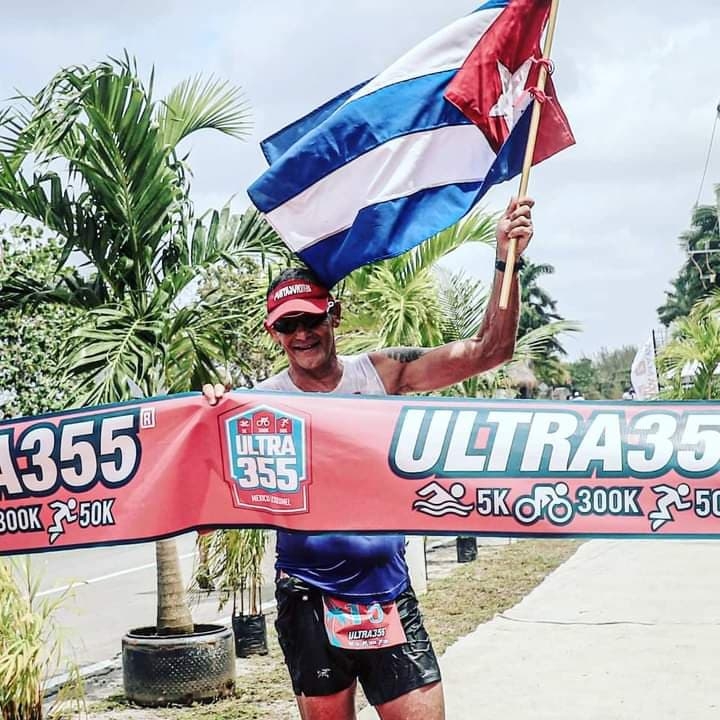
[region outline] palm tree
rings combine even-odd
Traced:
[[[74,402],[97,403],[127,400],[137,388],[146,396],[189,390],[216,376],[218,364],[227,366],[229,347],[213,318],[245,315],[247,310],[236,300],[209,295],[197,300],[192,291],[200,273],[221,262],[235,263],[249,255],[260,260],[282,251],[280,240],[258,214],[250,210],[241,217],[233,216],[228,208],[196,217],[189,197],[190,171],[177,146],[187,137],[201,130],[212,130],[242,139],[249,131],[248,110],[239,90],[217,80],[196,78],[183,82],[162,101],[153,100],[152,77],[147,87],[139,80],[135,63],[128,56],[89,67],[64,68],[34,97],[23,97],[0,116],[0,207],[34,219],[59,237],[64,245],[56,282],[45,286],[24,275],[12,278],[0,290],[0,309],[48,300],[73,305],[84,310],[84,323],[67,340],[67,371],[79,380]],[[158,633],[192,633],[193,625],[184,598],[174,541],[163,541],[157,544],[158,592]],[[35,169],[29,178],[26,167]]]
[[[519,376],[526,378],[533,374],[531,368],[542,362],[549,362],[548,347],[559,334],[578,330],[576,323],[560,320],[548,320],[545,324],[521,334],[519,329],[512,360],[504,366],[468,379],[448,390],[446,394],[474,397],[481,396],[490,397],[500,388],[508,389],[516,384]],[[467,277],[462,273],[440,275],[440,302],[443,309],[442,330],[443,342],[448,342],[475,335],[478,331],[484,313],[488,295],[482,283]]]
[[[557,302],[537,283],[543,275],[549,275],[555,273],[555,268],[549,264],[537,264],[527,259],[524,266],[520,271],[519,277],[521,284],[521,310],[519,322],[518,335],[522,336],[532,330],[547,324],[554,320],[561,320],[562,318],[557,312]],[[564,354],[562,347],[557,340],[552,345],[553,350]]]
[[[538,284],[541,276],[553,274],[556,268],[549,264],[537,264],[528,260],[520,272],[521,296],[521,308],[518,332],[518,337],[522,338],[529,333],[544,327],[552,327],[552,323],[564,321],[562,317],[557,311],[557,302]],[[552,386],[563,385],[567,380],[567,373],[561,361],[566,352],[559,339],[559,333],[554,333],[547,336],[543,347],[537,346],[533,366],[533,371],[538,379]],[[575,330],[580,329],[574,326]]]
[[[694,207],[691,218],[691,228],[679,236],[680,245],[687,254],[687,259],[680,270],[677,277],[671,282],[673,289],[666,293],[666,303],[657,309],[660,320],[666,327],[675,319],[689,314],[694,304],[700,299],[707,296],[712,290],[720,285],[720,235],[718,223],[718,207],[703,205]]]
[[[665,304],[657,308],[658,316],[662,324],[668,326],[676,319],[688,315],[694,303],[704,295],[706,291],[696,265],[688,260],[680,270],[677,277],[671,281],[672,290],[666,293],[666,300]]]
[[[657,363],[665,388],[662,395],[671,399],[690,400],[707,399],[720,399],[720,376],[717,372],[720,362],[720,291],[715,291],[709,296],[695,304],[689,315],[676,320],[673,326],[672,337],[659,353]],[[692,375],[692,381],[687,380],[688,370]]]

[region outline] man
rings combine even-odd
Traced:
[[[304,534],[279,531],[277,549],[276,626],[303,720],[352,720],[355,716],[355,693],[357,679],[382,720],[420,719],[439,720],[445,717],[439,668],[410,584],[404,556],[404,538],[400,535],[366,536],[334,534]],[[349,357],[337,356],[334,332],[340,321],[340,306],[307,269],[292,269],[279,274],[268,290],[265,328],[286,353],[289,369],[259,384],[257,388],[294,392],[337,392],[347,394],[392,394],[426,392],[444,388],[510,360],[513,354],[519,313],[518,260],[513,267],[505,267],[510,238],[516,239],[518,259],[532,236],[531,208],[534,202],[528,198],[513,199],[497,225],[496,274],[479,335],[435,348],[396,348]],[[359,637],[380,636],[389,641],[385,647],[357,650],[337,628],[355,627]],[[503,274],[512,272],[513,280],[508,309],[498,309]],[[205,385],[202,390],[212,405],[225,393],[224,386]]]

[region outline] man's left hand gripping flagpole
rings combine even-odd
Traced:
[[[529,181],[529,175],[535,150],[535,145],[539,124],[543,93],[545,88],[552,45],[556,24],[559,0],[552,0],[545,39],[542,54],[542,63],[538,75],[536,91],[533,101],[531,121],[525,153],[518,197],[526,197]],[[499,303],[500,309],[507,309],[512,285],[512,272],[504,273]],[[507,268],[513,268],[516,260],[516,238],[511,237],[509,243],[506,264]]]

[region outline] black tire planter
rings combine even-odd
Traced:
[[[173,704],[185,705],[200,701],[209,701],[233,695],[235,687],[235,661],[233,649],[233,632],[229,627],[217,625],[195,625],[195,631],[192,635],[171,636],[157,636],[155,627],[138,628],[128,632],[122,639],[123,682],[126,699],[138,705],[149,707]]]
[[[255,654],[263,655],[268,654],[266,617],[262,614],[255,615],[236,615],[232,616],[232,624],[235,641],[235,651],[236,657],[240,658]]]
[[[457,563],[465,563],[474,561],[477,557],[477,541],[475,536],[458,536],[456,540]]]

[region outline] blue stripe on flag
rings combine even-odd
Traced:
[[[324,284],[330,287],[361,265],[399,255],[415,247],[428,238],[458,222],[483,196],[493,185],[514,177],[521,172],[529,128],[531,112],[525,111],[508,138],[483,181],[450,185],[422,190],[410,196],[371,205],[360,210],[351,228],[324,239],[298,253],[301,259],[313,269]]]
[[[301,118],[280,130],[260,143],[262,151],[270,165],[275,162],[294,144],[329,117],[357,92],[369,83],[371,79],[352,88],[333,98]],[[469,14],[474,14],[482,11],[502,8],[508,6],[509,0],[489,0]]]
[[[532,104],[530,104],[515,125],[508,139],[501,147],[490,169],[485,178],[485,183],[488,189],[493,185],[506,181],[519,174],[522,170],[527,143],[532,112]]]
[[[376,204],[362,209],[358,214],[351,228],[321,241],[298,253],[300,258],[314,270],[322,282],[328,287],[332,287],[337,281],[362,264],[399,255],[415,246],[432,235],[453,224],[472,206],[481,183],[467,183],[428,189],[409,196]]]
[[[328,120],[303,137],[303,142],[278,159],[247,191],[253,202],[262,212],[270,212],[329,174],[367,152],[396,137],[444,126],[472,124],[467,117],[444,98],[445,89],[457,70],[453,69],[408,80],[382,88],[347,104]]]
[[[320,124],[370,81],[361,83],[333,98],[304,116],[265,139],[260,144],[263,153],[268,163],[271,164],[281,157],[291,146]]]

